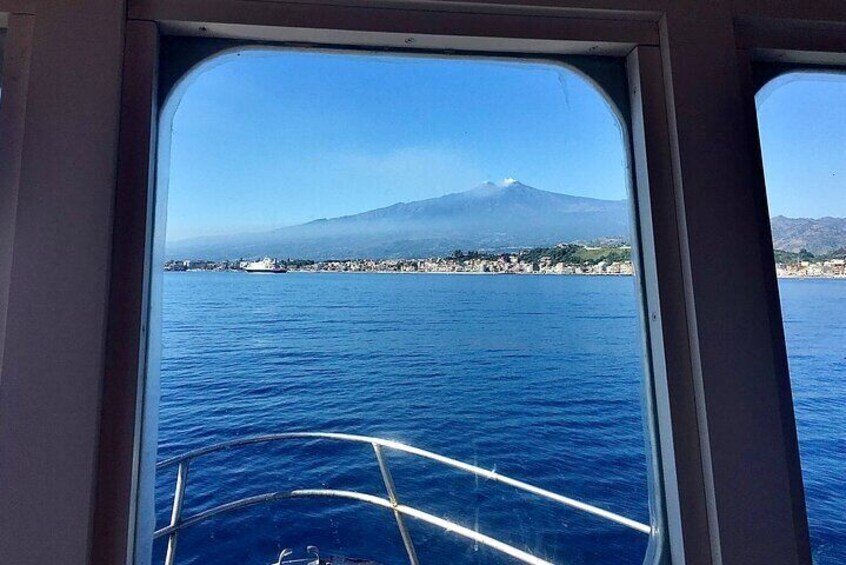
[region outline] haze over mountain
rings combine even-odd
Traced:
[[[323,219],[262,233],[230,236],[210,236],[167,243],[167,258],[198,258],[216,260],[258,256],[286,257],[318,260],[333,258],[417,258],[447,255],[456,249],[494,251],[552,245],[562,242],[588,242],[606,239],[629,241],[628,201],[595,199],[539,190],[508,178],[502,185],[489,182],[467,191],[414,202],[404,202],[358,214],[329,219]]]
[[[560,243],[583,243],[630,240],[628,203],[624,200],[604,200],[550,192],[531,187],[508,178],[503,184],[487,182],[471,190],[413,202],[403,202],[362,213],[329,219],[323,219],[262,233],[225,236],[209,236],[167,243],[166,255],[168,259],[200,259],[217,260],[264,256],[318,260],[353,258],[419,258],[449,255],[455,249],[497,252],[534,247],[551,246]],[[804,249],[818,255],[846,247],[846,218],[791,218],[776,215],[771,222],[775,249],[794,252]]]

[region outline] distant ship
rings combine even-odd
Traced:
[[[242,266],[243,270],[248,273],[286,273],[287,271],[286,267],[278,264],[275,260],[269,258],[265,258],[261,260],[247,263]]]

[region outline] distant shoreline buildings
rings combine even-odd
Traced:
[[[571,244],[562,244],[551,248],[536,248],[514,253],[489,254],[456,250],[451,256],[422,259],[349,259],[316,261],[296,259],[266,259],[290,272],[322,273],[432,273],[455,274],[528,274],[551,275],[605,275],[628,276],[634,274],[630,248],[626,246],[608,247],[589,247]],[[846,259],[829,258],[817,260],[780,261],[775,264],[778,278],[846,278]],[[195,271],[232,272],[243,271],[255,258],[247,259],[217,261],[203,260],[168,260],[164,266],[165,271],[174,272]]]
[[[779,278],[846,278],[846,259],[828,259],[830,260],[810,261],[801,261],[794,263],[776,263],[776,273]]]
[[[378,273],[510,274],[553,274],[576,275],[633,275],[632,261],[599,262],[594,264],[578,264],[552,263],[547,261],[531,262],[523,261],[515,254],[499,260],[475,259],[460,262],[450,258],[410,259],[379,259],[329,260],[295,264],[288,263],[288,272]],[[174,260],[165,263],[165,270],[173,272],[186,271],[226,271],[235,272],[244,270],[239,261]]]

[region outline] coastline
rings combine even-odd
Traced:
[[[516,252],[496,254],[455,250],[451,256],[422,258],[358,258],[314,260],[308,259],[283,259],[267,257],[254,261],[248,259],[226,260],[188,259],[166,261],[163,267],[165,271],[230,271],[234,272],[255,271],[256,266],[279,273],[359,273],[398,274],[552,275],[595,276],[634,276],[634,262],[630,247],[589,247],[573,244],[561,244],[553,248],[534,248]],[[786,261],[781,258],[774,263],[776,277],[782,279],[846,279],[846,259],[832,253],[831,257],[811,258]]]
[[[315,270],[303,270],[295,269],[283,274],[291,275],[302,274],[324,274],[364,275],[368,274],[387,275],[437,275],[480,276],[547,276],[600,277],[632,277],[634,273],[598,273],[594,272],[572,273],[538,272],[485,272],[463,271],[391,271],[385,270],[363,271]],[[811,275],[777,274],[777,279],[782,280],[846,280],[846,275]],[[248,273],[242,270],[234,269],[221,270],[207,269],[188,269],[179,271],[168,270],[164,272],[187,273],[210,272],[215,273],[241,273],[254,275],[259,274],[277,274],[275,273]]]

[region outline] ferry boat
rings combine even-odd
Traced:
[[[286,273],[287,271],[286,267],[277,263],[276,261],[267,257],[261,260],[247,263],[242,266],[243,270],[248,273]]]

